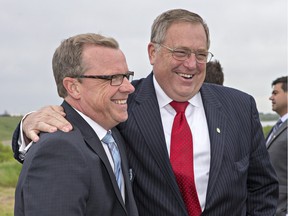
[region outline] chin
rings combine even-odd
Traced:
[[[128,114],[124,116],[121,116],[119,119],[119,123],[124,122],[128,119]]]

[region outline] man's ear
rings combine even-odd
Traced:
[[[156,52],[155,44],[150,42],[148,45],[148,53],[151,66],[152,65],[154,65]]]
[[[79,99],[81,95],[80,87],[80,83],[79,82],[76,78],[66,77],[63,80],[63,84],[66,90],[68,95],[75,99]]]

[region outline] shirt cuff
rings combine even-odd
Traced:
[[[20,127],[18,143],[19,147],[19,158],[20,160],[24,160],[25,159],[25,155],[31,146],[33,142],[32,140],[30,143],[25,143],[25,141],[23,131],[23,120],[30,114],[34,112],[34,111],[27,113],[22,119],[20,123]]]

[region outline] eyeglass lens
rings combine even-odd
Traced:
[[[133,79],[133,74],[131,73],[126,73],[128,74],[124,74],[114,75],[112,79],[111,80],[111,85],[115,86],[120,85],[123,83],[124,77],[128,79],[130,83]]]

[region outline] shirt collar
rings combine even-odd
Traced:
[[[287,113],[281,117],[281,119],[282,123],[286,121],[288,118],[288,113]]]
[[[73,107],[75,110],[76,111],[77,111],[79,115],[81,115],[84,120],[90,125],[95,132],[101,141],[103,139],[107,132],[107,130],[106,130],[101,126],[89,117],[84,114]]]
[[[159,106],[160,109],[163,108],[169,104],[172,100],[173,99],[169,98],[160,86],[156,79],[155,80],[155,76],[153,76],[153,82]],[[194,107],[203,107],[202,99],[201,94],[200,92],[196,92],[198,93],[196,94],[189,100],[189,104],[190,104]]]

